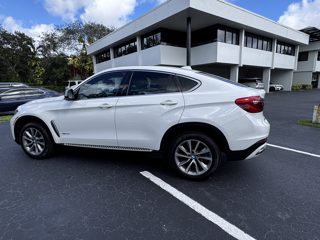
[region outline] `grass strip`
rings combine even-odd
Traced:
[[[0,116],[0,122],[4,121],[8,121],[14,116],[12,115],[8,115],[6,116]]]
[[[320,123],[312,123],[312,120],[298,120],[297,122],[302,125],[310,126],[315,127],[316,127],[320,128]]]

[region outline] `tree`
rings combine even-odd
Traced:
[[[41,64],[45,70],[45,71],[42,76],[42,80],[45,85],[56,85],[61,86],[65,85],[67,80],[71,78],[71,70],[69,65],[68,67],[68,61],[69,61],[66,55],[64,54],[61,54],[57,55],[44,58],[41,58]]]
[[[71,53],[70,58],[69,64],[77,68],[81,71],[81,78],[84,79],[92,75],[93,73],[93,65],[92,58],[87,55],[87,46],[100,39],[115,30],[115,27],[112,26],[108,27],[104,26],[104,25],[91,22],[83,23],[78,20],[72,23],[65,23],[64,25],[56,26],[57,35],[59,40],[59,48]],[[49,35],[50,39],[55,39],[55,36],[50,36]]]
[[[17,31],[13,33],[10,33],[0,26],[0,59],[2,62],[2,70],[4,69],[7,82],[8,81],[21,81],[26,82],[32,78],[32,69],[28,66],[28,62],[30,62],[36,55],[36,50],[34,44],[34,40],[30,37],[22,33]]]

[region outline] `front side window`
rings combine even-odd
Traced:
[[[174,77],[172,77],[172,75],[164,73],[152,72],[144,72],[136,71],[138,72],[134,72],[131,80],[129,88],[128,95],[135,95],[154,94],[172,92],[177,92],[179,91],[175,83]]]
[[[77,94],[76,98],[80,100],[81,99],[102,98],[116,96],[120,84],[124,77],[126,73],[127,72],[120,72],[105,73],[101,75],[100,75],[89,81],[82,86],[80,88]]]

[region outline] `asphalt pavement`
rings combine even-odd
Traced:
[[[111,151],[76,148],[59,148],[54,156],[47,160],[31,160],[12,139],[8,122],[0,122],[0,239],[235,239],[232,235],[185,204],[143,176],[140,172],[147,171],[157,177],[253,238],[258,239],[320,239],[320,200],[319,196],[320,184],[320,128],[299,125],[296,120],[311,119],[314,105],[320,104],[320,90],[315,89],[308,91],[286,92],[274,92],[266,95],[265,106],[265,115],[271,125],[271,132],[267,143],[319,155],[317,157],[268,146],[264,153],[258,157],[250,160],[237,162],[224,162],[212,177],[204,181],[189,181],[177,177],[161,159],[154,159],[143,155]]]

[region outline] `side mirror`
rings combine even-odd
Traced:
[[[73,90],[73,89],[67,89],[65,92],[65,99],[72,100],[76,99],[75,98],[75,96]]]

